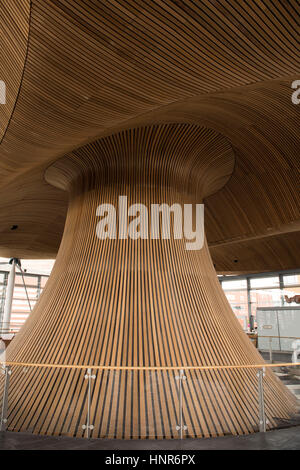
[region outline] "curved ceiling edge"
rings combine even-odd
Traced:
[[[10,2],[9,7],[2,9],[2,14],[0,18],[0,28],[1,32],[0,39],[1,58],[0,67],[0,80],[4,82],[6,90],[6,103],[0,105],[0,145],[4,139],[11,120],[12,119],[21,88],[28,52],[30,28],[31,8],[31,4],[30,0],[20,0],[17,2]]]

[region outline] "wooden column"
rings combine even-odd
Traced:
[[[212,130],[185,124],[165,124],[127,131],[101,140],[76,151],[53,164],[46,172],[46,181],[69,192],[70,200],[64,235],[52,275],[39,301],[29,319],[7,351],[8,360],[35,363],[117,366],[178,366],[178,371],[120,370],[93,371],[97,376],[92,385],[90,423],[94,426],[91,437],[134,438],[177,438],[180,417],[177,375],[182,368],[187,379],[182,385],[182,396],[184,436],[205,437],[227,434],[241,434],[255,431],[258,427],[257,379],[254,370],[216,371],[186,371],[185,366],[240,364],[257,364],[263,360],[243,332],[231,309],[219,284],[206,243],[201,251],[186,251],[185,240],[130,240],[99,240],[96,235],[97,207],[104,202],[118,206],[119,195],[126,195],[129,204],[142,203],[149,207],[151,203],[200,203],[206,196],[219,190],[229,180],[234,164],[233,151],[226,139]],[[11,379],[8,428],[13,430],[55,435],[83,436],[87,410],[87,387],[83,370],[70,370],[30,368],[24,373],[20,367],[15,367]],[[266,377],[266,405],[270,426],[276,426],[276,417],[288,418],[294,410],[294,400],[271,372]]]

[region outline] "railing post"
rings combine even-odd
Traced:
[[[17,260],[14,258],[10,260],[10,262],[11,266],[6,288],[6,293],[4,309],[2,323],[3,323],[2,328],[4,333],[9,333],[10,331],[11,314],[12,308],[13,298],[15,283],[16,270]]]
[[[82,425],[82,429],[86,430],[86,438],[90,438],[90,431],[94,429],[94,425],[90,424],[90,418],[91,398],[91,381],[96,379],[96,375],[92,375],[92,371],[89,367],[85,376],[85,380],[88,380],[88,399],[87,416],[87,420],[86,425]]]
[[[266,423],[267,425],[265,411],[264,392],[263,379],[265,376],[265,370],[264,366],[261,370],[260,368],[257,375],[258,377],[258,393],[259,413],[259,431],[265,433],[266,431]]]
[[[176,426],[176,430],[181,432],[180,433],[180,438],[182,441],[183,437],[183,430],[187,430],[187,426],[183,424],[183,395],[182,384],[183,380],[185,380],[188,378],[184,375],[184,371],[181,369],[180,371],[180,375],[175,377],[175,379],[179,381],[179,425]]]
[[[269,360],[272,365],[273,362],[273,358],[272,343],[273,337],[270,337],[269,340]]]
[[[5,367],[1,367],[2,371],[2,372],[5,376],[4,386],[3,393],[3,398],[1,411],[0,426],[0,431],[6,431],[7,427],[8,402],[9,383],[10,377],[12,373],[10,366],[3,366]]]

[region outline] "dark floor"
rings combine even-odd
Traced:
[[[235,437],[231,436],[211,439],[197,439],[151,441],[144,440],[140,441],[134,440],[130,441],[110,440],[106,439],[102,440],[91,439],[91,440],[62,437],[37,436],[24,433],[16,433],[10,432],[0,433],[0,450],[182,450],[290,450],[300,450],[300,426],[284,429],[272,431],[263,434],[259,433],[246,436]]]

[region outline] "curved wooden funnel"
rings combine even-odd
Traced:
[[[52,275],[33,313],[8,350],[8,360],[26,363],[119,366],[176,366],[178,370],[161,371],[139,370],[98,370],[92,388],[90,423],[94,426],[91,437],[136,438],[178,438],[180,422],[185,425],[184,436],[205,437],[226,434],[242,434],[257,430],[258,422],[257,379],[255,369],[192,371],[185,370],[186,381],[182,384],[182,421],[180,421],[178,372],[186,366],[259,364],[263,360],[243,332],[231,309],[219,284],[206,243],[201,251],[187,251],[185,239],[155,240],[99,240],[96,235],[97,207],[104,202],[118,206],[119,195],[127,195],[129,205],[135,203],[152,204],[199,203],[208,195],[218,191],[228,180],[233,170],[234,156],[230,145],[224,137],[211,130],[191,125],[167,124],[132,130],[108,137],[76,151],[53,164],[46,172],[47,181],[69,192],[70,202],[63,240]],[[87,384],[83,370],[27,368],[26,374],[17,366],[11,379],[9,430],[30,430],[36,433],[82,436],[87,417]],[[266,375],[266,407],[270,427],[276,425],[276,417],[287,418],[294,412],[294,400],[272,373]]]

